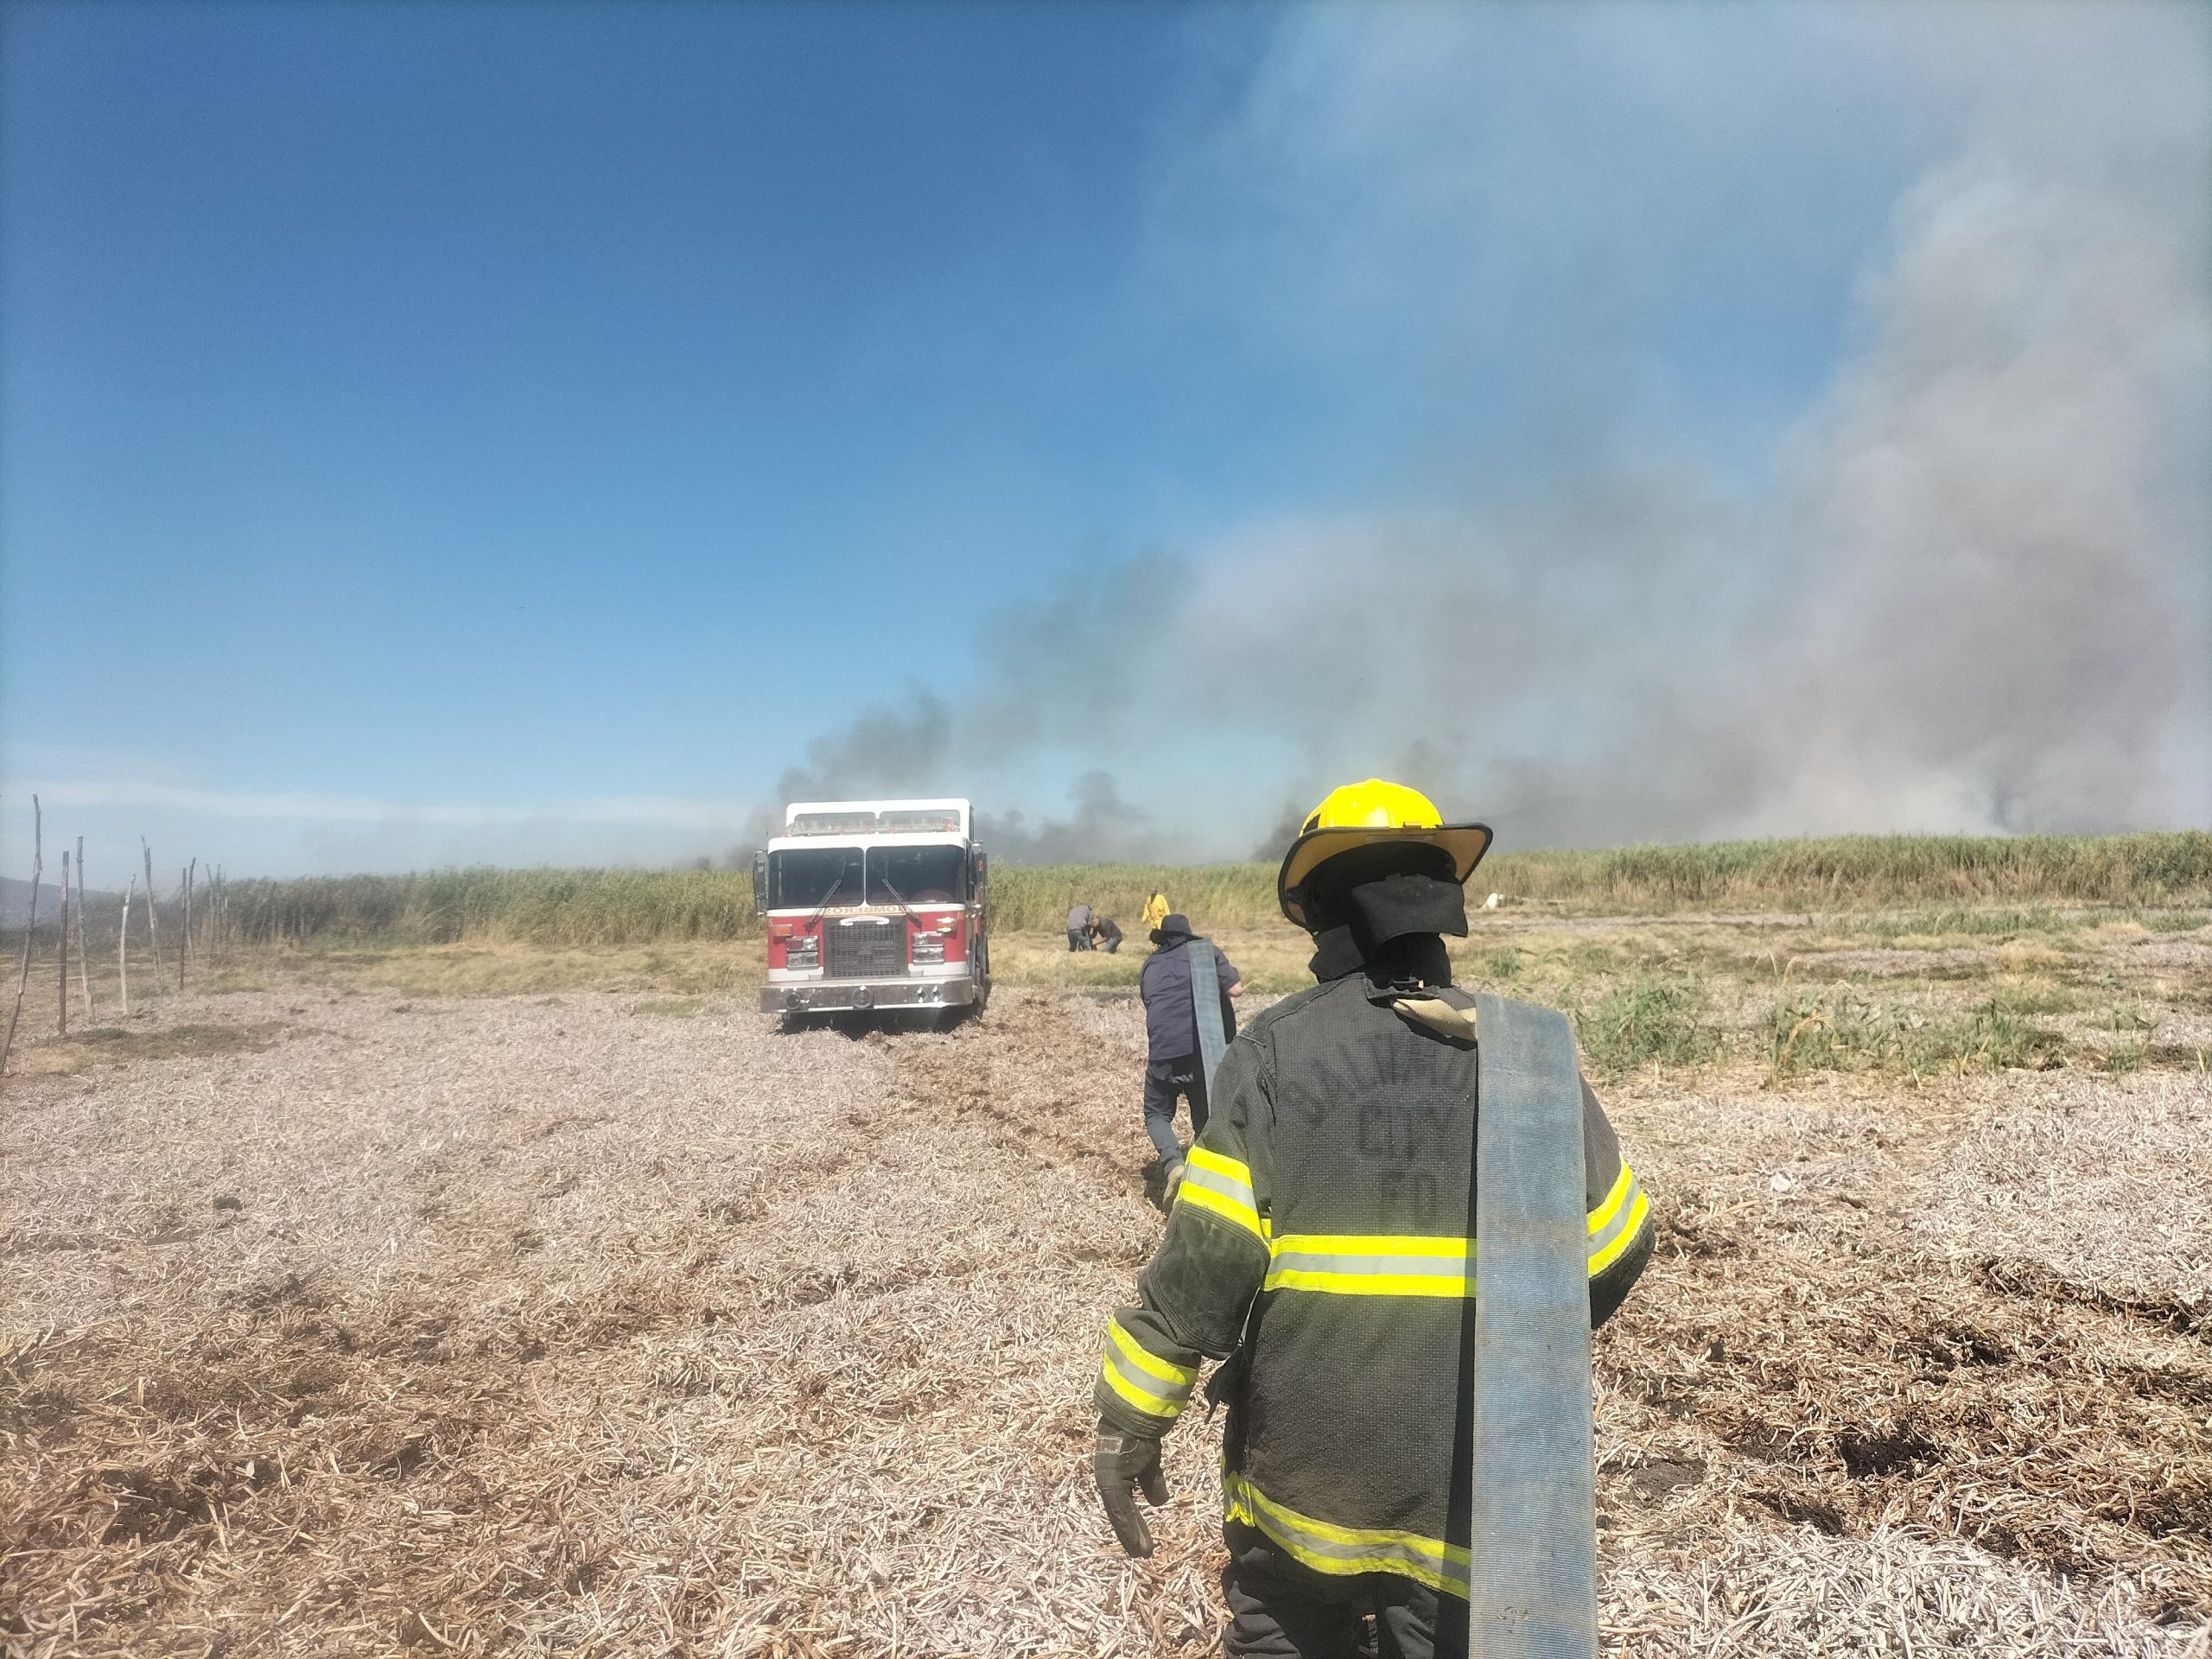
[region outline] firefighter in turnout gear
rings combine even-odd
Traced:
[[[1306,820],[1278,874],[1282,912],[1313,936],[1315,986],[1264,1011],[1230,1046],[1156,1256],[1139,1280],[1137,1305],[1116,1310],[1105,1329],[1093,1472],[1117,1538],[1131,1554],[1149,1555],[1153,1541],[1135,1492],[1164,1502],[1159,1442],[1184,1409],[1204,1360],[1225,1361],[1207,1385],[1208,1400],[1228,1405],[1224,1453],[1229,1654],[1298,1659],[1353,1655],[1370,1617],[1382,1654],[1410,1659],[1466,1651],[1471,1429],[1465,1361],[1473,1339],[1477,1033],[1471,997],[1453,987],[1443,936],[1466,934],[1463,886],[1491,839],[1481,824],[1448,825],[1417,791],[1372,779],[1334,791]],[[1587,1277],[1593,1326],[1618,1307],[1649,1260],[1654,1237],[1646,1200],[1597,1101],[1583,1085]]]

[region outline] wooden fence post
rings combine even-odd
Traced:
[[[88,918],[85,882],[84,838],[77,837],[76,855],[78,951],[79,981],[85,1018],[89,1024],[93,1016],[93,1003],[89,984]]]
[[[149,846],[142,836],[142,848],[149,893],[148,912],[149,939],[154,970],[157,976],[162,969],[159,950],[157,920],[158,901]]]
[[[134,873],[130,878],[124,899],[118,936],[118,973],[122,1014],[126,1020],[129,1015],[127,964],[128,925],[137,878]]]
[[[65,849],[61,855],[60,899],[58,933],[58,975],[59,996],[58,1035],[66,1038],[67,1032],[71,867],[69,852]]]
[[[33,874],[21,973],[4,1040],[0,1040],[0,1071],[3,1071],[12,1045],[29,976],[35,919],[42,868],[42,821],[38,797],[33,794],[35,846]]]
[[[181,873],[181,905],[179,980],[180,992],[185,988],[187,968],[191,949],[192,921],[192,883],[196,867],[196,857]]]

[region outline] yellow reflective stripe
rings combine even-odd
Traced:
[[[1164,1382],[1179,1385],[1186,1389],[1194,1383],[1198,1370],[1177,1365],[1152,1353],[1142,1346],[1122,1325],[1117,1317],[1109,1318],[1108,1332],[1110,1341],[1135,1366]]]
[[[1117,1317],[1110,1317],[1101,1374],[1107,1385],[1123,1401],[1148,1415],[1172,1420],[1182,1410],[1197,1377],[1197,1369],[1179,1366],[1147,1351],[1122,1325]]]
[[[1325,1294],[1461,1298],[1471,1293],[1467,1268],[1471,1251],[1468,1241],[1459,1237],[1404,1236],[1283,1235],[1271,1241],[1271,1265],[1263,1288],[1313,1291]]]
[[[1241,1206],[1205,1188],[1196,1185],[1187,1176],[1178,1191],[1177,1202],[1214,1212],[1265,1241],[1266,1233],[1255,1211],[1248,1206]]]
[[[1121,1397],[1136,1409],[1147,1414],[1171,1420],[1178,1416],[1185,1402],[1182,1399],[1168,1400],[1147,1393],[1128,1380],[1109,1358],[1102,1370],[1103,1379]]]
[[[1630,1193],[1636,1186],[1636,1180],[1629,1166],[1624,1160],[1615,1181],[1605,1198],[1588,1213],[1586,1231],[1593,1237],[1605,1230],[1628,1200]]]
[[[1638,1185],[1632,1189],[1633,1196],[1627,1208],[1617,1219],[1617,1229],[1602,1241],[1594,1241],[1588,1259],[1588,1274],[1594,1277],[1619,1257],[1637,1236],[1648,1214],[1649,1202]]]
[[[1200,1147],[1193,1147],[1187,1154],[1184,1175],[1178,1188],[1177,1202],[1215,1212],[1265,1241],[1268,1229],[1257,1212],[1249,1166]]]
[[[1239,1186],[1248,1194],[1251,1192],[1250,1173],[1249,1166],[1238,1160],[1214,1152],[1202,1145],[1193,1145],[1187,1153],[1187,1161],[1192,1167],[1211,1172]]]
[[[1296,1290],[1335,1294],[1463,1299],[1471,1293],[1465,1275],[1450,1277],[1417,1276],[1371,1273],[1353,1274],[1294,1269],[1271,1270],[1263,1288]]]
[[[1605,1199],[1590,1212],[1587,1221],[1589,1274],[1593,1277],[1624,1253],[1648,1214],[1649,1204],[1630,1167],[1624,1161],[1614,1183]]]
[[[1467,1267],[1476,1253],[1468,1239],[1451,1236],[1287,1234],[1270,1239],[1270,1264],[1263,1288],[1339,1294],[1457,1298],[1477,1293]],[[1587,1273],[1593,1277],[1618,1259],[1633,1240],[1648,1215],[1649,1203],[1634,1175],[1624,1165],[1611,1192],[1587,1219]]]
[[[1412,1578],[1443,1592],[1464,1598],[1468,1594],[1471,1555],[1466,1548],[1401,1529],[1344,1528],[1306,1516],[1272,1500],[1237,1471],[1224,1471],[1227,1518],[1256,1527],[1306,1567],[1336,1576],[1384,1572]]]

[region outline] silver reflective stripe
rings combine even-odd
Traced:
[[[1464,1256],[1326,1253],[1294,1249],[1277,1249],[1271,1262],[1271,1271],[1311,1272],[1399,1277],[1428,1277],[1455,1280],[1465,1278],[1467,1263]]]
[[[1482,1280],[1471,1354],[1474,1444],[1471,1503],[1470,1652],[1477,1659],[1593,1659],[1598,1652],[1592,1393],[1580,1080],[1573,1033],[1563,1015],[1489,995],[1478,997],[1479,1109],[1477,1137],[1477,1227]]]
[[[1220,991],[1216,953],[1209,942],[1194,938],[1185,948],[1189,967],[1201,1066],[1208,1099],[1211,1103],[1213,1082],[1228,1043],[1220,1006]]]
[[[1613,1215],[1598,1232],[1589,1235],[1586,1249],[1587,1257],[1595,1258],[1617,1240],[1637,1218],[1637,1200],[1640,1196],[1640,1184],[1631,1176],[1629,1186]]]
[[[1182,1184],[1185,1188],[1196,1187],[1214,1192],[1247,1210],[1255,1208],[1254,1192],[1249,1185],[1203,1166],[1193,1160],[1186,1162]]]
[[[1173,1408],[1179,1408],[1191,1393],[1191,1383],[1171,1382],[1157,1376],[1140,1367],[1109,1340],[1105,1354],[1106,1363],[1133,1387]]]

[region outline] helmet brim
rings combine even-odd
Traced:
[[[1457,881],[1466,881],[1494,839],[1490,826],[1478,823],[1465,824],[1395,828],[1348,826],[1319,828],[1300,835],[1286,854],[1278,874],[1278,900],[1285,918],[1301,928],[1310,927],[1305,903],[1305,888],[1313,873],[1329,859],[1357,848],[1373,845],[1410,843],[1433,845],[1452,855]]]

